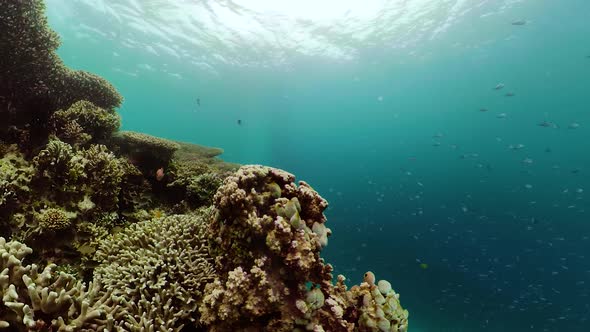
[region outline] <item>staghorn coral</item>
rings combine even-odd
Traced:
[[[163,331],[173,330],[178,331],[186,324],[195,324],[198,320],[198,308],[204,284],[213,279],[214,271],[207,244],[205,218],[212,212],[203,210],[194,215],[175,215],[134,224],[117,234],[102,241],[94,259],[101,264],[95,269],[95,280],[100,281],[105,291],[119,298],[124,304],[124,313],[114,325],[130,331],[141,331],[142,327]]]
[[[71,144],[84,144],[90,141],[99,142],[108,138],[120,127],[120,116],[112,110],[106,110],[96,106],[90,102],[86,101],[78,101],[67,109],[57,111],[52,115],[51,122],[53,129],[53,134],[59,138]]]
[[[84,71],[75,71],[66,67],[56,53],[60,43],[58,35],[49,28],[45,14],[45,6],[42,0],[24,0],[22,1],[3,1],[0,5],[0,32],[0,87],[0,116],[3,120],[0,126],[0,138],[19,144],[22,148],[32,149],[46,141],[49,130],[48,123],[51,116],[57,109],[68,109],[75,101],[86,100],[109,111],[121,105],[122,98],[112,85],[104,79]]]
[[[41,270],[36,264],[27,265],[23,262],[26,257],[32,253],[32,249],[17,241],[7,241],[0,236],[0,291],[3,295],[0,299],[0,328],[9,328],[13,331],[77,331],[92,330],[108,328],[107,318],[118,311],[118,307],[111,300],[109,296],[97,297],[98,285],[91,283],[88,288],[82,282],[78,281],[71,275],[63,273],[56,274],[56,265],[50,264]]]

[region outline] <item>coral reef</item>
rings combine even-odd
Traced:
[[[326,219],[322,212],[329,206],[306,182],[294,183],[294,176],[281,170],[260,166],[244,166],[226,179],[215,195],[214,202],[217,212],[210,222],[208,233],[212,241],[211,251],[215,257],[217,273],[215,280],[205,286],[205,296],[200,307],[201,321],[211,331],[245,330],[262,331],[367,331],[402,332],[407,330],[407,314],[397,302],[397,295],[391,289],[387,289],[385,300],[376,287],[366,282],[347,291],[343,276],[339,276],[337,285],[332,285],[332,267],[324,262],[320,255],[321,249],[327,245],[331,230],[325,226]]]
[[[363,282],[348,289],[341,274],[333,284],[333,268],[319,256],[332,235],[323,213],[328,204],[312,187],[283,170],[253,165],[240,167],[217,158],[224,151],[128,131],[119,132],[120,119],[115,109],[123,99],[107,81],[93,74],[66,68],[55,52],[60,43],[57,35],[49,29],[42,0],[0,1],[0,160],[0,329],[11,331],[263,331],[406,332],[408,327],[408,312],[401,307],[399,297],[388,282],[367,271]]]
[[[106,110],[96,106],[87,101],[78,101],[66,110],[59,110],[54,113],[51,118],[52,134],[64,141],[74,145],[78,145],[85,144],[92,141],[94,143],[103,141],[109,138],[113,133],[117,131],[120,125],[120,116],[112,110]]]
[[[45,141],[49,131],[49,119],[56,110],[69,108],[75,101],[86,100],[99,107],[110,110],[120,105],[122,98],[109,82],[91,73],[72,70],[66,67],[55,52],[60,43],[57,34],[49,29],[44,11],[45,6],[42,0],[3,1],[0,16],[0,70],[0,116],[3,120],[0,126],[0,138],[20,145],[25,149],[32,149]]]
[[[35,188],[46,188],[47,199],[62,206],[73,206],[86,199],[90,199],[95,206],[103,211],[110,211],[115,210],[120,190],[120,184],[124,175],[122,161],[103,145],[92,145],[86,149],[77,150],[70,145],[54,138],[47,145],[32,161],[37,172],[33,180]]]
[[[198,309],[204,285],[213,279],[215,273],[208,248],[205,219],[211,211],[204,210],[192,215],[178,215],[137,223],[116,235],[103,240],[94,258],[101,263],[95,270],[95,278],[103,285],[104,291],[120,298],[127,306],[116,325],[137,331],[139,326],[149,327],[159,331],[178,330],[188,323],[198,322]]]
[[[130,131],[120,131],[114,138],[122,154],[126,156],[136,165],[141,165],[142,169],[146,173],[152,172],[161,167],[166,167],[172,158],[174,153],[180,146],[175,142],[165,139],[142,133]]]
[[[107,313],[116,312],[117,306],[112,303],[108,295],[102,298],[96,297],[98,288],[92,284],[87,288],[81,281],[76,281],[74,277],[65,273],[56,273],[56,267],[53,263],[40,270],[36,264],[27,265],[23,263],[24,258],[32,253],[32,249],[23,244],[16,241],[7,241],[0,236],[0,295],[0,328],[8,328],[12,331],[72,331],[95,330],[94,327],[109,327],[101,319],[106,318]]]
[[[167,189],[166,194],[175,204],[184,204],[192,209],[212,205],[213,195],[222,183],[223,179],[239,168],[237,164],[228,163],[216,158],[223,150],[215,148],[211,148],[189,143],[177,142],[180,146],[179,150],[175,152],[167,172],[166,185]]]
[[[14,149],[7,148],[0,160],[0,230],[2,225],[2,220],[7,218],[10,213],[16,210],[21,203],[27,199],[25,197],[29,195],[31,191],[30,185],[34,172],[33,168],[23,157],[18,151],[9,151]]]

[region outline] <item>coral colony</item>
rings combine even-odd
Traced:
[[[140,133],[119,130],[120,119],[116,111],[123,99],[108,81],[89,73],[66,68],[55,52],[60,38],[48,27],[42,0],[19,0],[0,3],[0,173],[0,330],[14,331],[376,331],[407,332],[408,317],[390,283],[367,272],[362,283],[348,288],[342,275],[333,278],[332,267],[319,256],[331,233],[323,213],[328,204],[310,185],[281,170],[257,165],[243,166],[227,163],[216,157],[223,151],[193,144],[176,142]]]

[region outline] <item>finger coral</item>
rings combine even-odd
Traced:
[[[0,236],[0,295],[0,328],[8,328],[12,331],[77,331],[89,329],[95,326],[107,327],[101,320],[106,320],[107,314],[116,312],[117,306],[112,303],[108,297],[101,298],[96,296],[97,287],[91,285],[87,288],[83,283],[66,273],[57,273],[55,264],[49,264],[42,270],[36,264],[27,265],[23,262],[26,256],[32,254],[32,249],[17,241],[7,241]]]

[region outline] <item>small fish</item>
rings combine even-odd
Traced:
[[[500,90],[504,88],[506,86],[502,83],[498,83],[494,88],[494,90]]]
[[[157,181],[161,181],[164,177],[165,176],[164,169],[165,168],[161,167],[156,171],[156,179]]]
[[[573,122],[575,123],[570,123],[568,126],[569,129],[575,129],[579,128],[580,124],[578,123]]]
[[[518,144],[514,145],[509,145],[508,148],[512,150],[519,150],[525,147],[525,145],[523,144]]]
[[[537,125],[541,127],[552,128],[556,128],[560,127],[556,124],[551,122],[545,121],[543,121],[537,124]]]
[[[484,108],[482,108],[478,111],[483,112],[488,112],[488,109]]]
[[[507,117],[507,114],[505,113],[501,113],[497,115],[496,118],[503,119]]]
[[[507,97],[511,97],[515,96],[515,93],[513,92],[508,92],[504,95]]]
[[[200,106],[200,98],[197,98],[196,102],[197,100],[197,105]]]
[[[526,158],[522,160],[522,163],[525,164],[532,164],[533,162],[534,161],[530,158]]]
[[[515,20],[517,21],[513,21],[511,24],[515,26],[521,26],[526,25],[527,21],[525,20]]]
[[[240,119],[238,119],[237,122],[238,125],[241,125],[242,124],[242,120]]]

